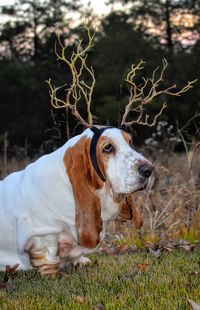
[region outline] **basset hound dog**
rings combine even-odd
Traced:
[[[10,174],[0,182],[0,270],[4,269],[6,265],[11,265],[19,264],[19,269],[24,270],[35,268],[42,274],[55,274],[69,263],[88,262],[84,255],[96,250],[101,240],[103,240],[108,223],[120,216],[128,220],[132,215],[137,227],[141,227],[142,219],[134,206],[133,193],[146,187],[153,168],[152,164],[145,158],[133,149],[130,134],[118,128],[96,126],[86,129],[83,133],[68,140],[63,146],[52,153],[41,157],[33,163],[28,165],[24,170]]]

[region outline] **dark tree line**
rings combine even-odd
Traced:
[[[70,115],[66,115],[66,110],[51,113],[48,90],[45,80],[52,78],[58,86],[70,80],[69,72],[57,61],[54,53],[55,39],[55,27],[62,29],[62,39],[70,42],[69,50],[72,51],[76,36],[84,36],[83,30],[78,25],[77,21],[83,14],[84,10],[79,1],[53,0],[42,1],[38,0],[17,0],[15,5],[1,8],[1,15],[9,16],[8,22],[1,22],[0,37],[0,136],[7,132],[11,144],[24,145],[24,141],[37,148],[45,141],[54,139],[62,143],[66,138],[68,129],[71,135],[82,129],[76,125],[76,120]],[[121,11],[113,11],[102,19],[96,35],[95,44],[89,54],[89,60],[94,67],[96,79],[96,86],[93,99],[93,113],[98,119],[98,123],[118,125],[128,94],[126,86],[123,80],[129,66],[143,58],[147,63],[144,70],[144,76],[152,72],[161,62],[164,57],[169,61],[166,79],[166,85],[172,81],[177,81],[177,87],[181,87],[189,81],[200,77],[200,40],[199,36],[200,24],[200,2],[196,0],[154,0],[109,0],[115,9],[115,3],[120,2],[123,6]],[[179,98],[171,98],[168,103],[168,108],[161,117],[174,125],[177,121],[180,127],[185,124],[188,119],[199,112],[200,104],[199,81],[192,91]],[[149,128],[135,128],[140,141],[149,135]],[[87,10],[88,19],[92,21],[96,18],[94,12]],[[196,127],[192,123],[189,129],[192,135],[195,131]],[[152,108],[152,113],[157,110],[156,104]]]

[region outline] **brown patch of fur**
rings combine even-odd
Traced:
[[[122,136],[123,136],[125,140],[129,145],[132,144],[132,139],[130,134],[126,132],[122,131],[121,130]]]
[[[123,220],[127,221],[125,220],[133,219],[134,224],[137,229],[141,228],[141,227],[143,224],[142,214],[141,213],[140,208],[136,208],[136,205],[134,201],[134,195],[132,194],[127,197],[129,206],[127,204],[126,198],[122,198],[124,199],[120,202],[120,210],[119,219]],[[130,205],[130,209],[129,207]]]
[[[60,258],[64,258],[68,257],[69,254],[73,247],[73,244],[68,243],[63,241],[59,241],[58,244],[58,255]]]
[[[106,169],[108,162],[110,156],[112,156],[112,154],[103,153],[103,149],[106,145],[107,144],[112,143],[112,141],[108,140],[108,138],[104,136],[103,137],[101,136],[97,144],[96,154],[97,160],[100,169],[106,180]]]
[[[90,158],[89,150],[90,146],[90,139],[83,137],[72,147],[67,150],[64,156],[64,163],[70,180],[72,185],[75,199],[76,207],[76,224],[78,232],[79,240],[79,244],[84,247],[89,248],[95,248],[100,241],[100,233],[102,229],[101,209],[99,197],[96,194],[96,190],[102,188],[103,183],[97,174],[92,165]]]
[[[120,208],[119,219],[123,221],[124,221],[132,219],[132,209],[128,207],[126,199],[127,198],[123,198],[120,203]]]

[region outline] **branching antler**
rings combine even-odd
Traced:
[[[195,80],[190,82],[180,90],[172,92],[176,89],[176,84],[173,85],[167,88],[162,89],[158,90],[161,82],[164,81],[164,74],[166,69],[168,65],[166,59],[163,59],[162,64],[162,68],[160,73],[156,79],[157,72],[158,74],[159,67],[156,68],[153,73],[151,78],[146,79],[142,77],[143,83],[137,86],[134,80],[138,72],[142,70],[145,63],[141,60],[137,66],[132,65],[130,70],[126,77],[125,81],[129,84],[130,90],[130,96],[128,104],[126,105],[125,112],[122,119],[121,125],[129,126],[135,124],[145,125],[151,127],[155,125],[158,118],[166,107],[166,102],[163,103],[161,108],[158,114],[154,118],[150,123],[149,119],[149,115],[145,113],[145,109],[147,105],[152,104],[155,98],[161,95],[180,96],[184,93],[188,91],[189,89],[193,88],[193,84],[198,80]],[[135,112],[137,116],[136,120],[127,121],[127,119],[129,112]]]
[[[67,84],[57,87],[53,86],[50,78],[47,82],[49,86],[50,90],[51,105],[55,108],[62,108],[66,107],[71,109],[72,113],[83,125],[87,127],[92,127],[93,123],[92,115],[90,110],[93,91],[95,84],[95,79],[94,72],[93,68],[88,66],[86,62],[87,58],[87,52],[93,45],[94,38],[95,34],[91,32],[91,27],[85,24],[83,28],[86,30],[87,36],[88,41],[85,47],[82,46],[82,39],[78,40],[76,51],[74,51],[69,59],[66,58],[66,50],[68,46],[63,43],[59,34],[57,34],[57,39],[61,52],[59,53],[57,49],[57,43],[55,46],[55,52],[58,61],[61,61],[65,63],[70,71],[72,76],[72,80],[71,84],[67,89],[66,101],[57,97],[58,91],[63,88],[67,86]],[[79,102],[81,98],[84,98],[87,108],[88,117],[88,121],[85,121],[78,111],[77,107]],[[83,73],[86,73],[91,80],[90,82],[83,81]]]

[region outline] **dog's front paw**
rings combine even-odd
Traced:
[[[52,235],[48,234],[50,235],[41,236],[37,236],[33,237],[28,241],[26,245],[25,250],[29,255],[31,264],[41,275],[56,276],[59,272],[60,258],[57,254],[58,250],[58,247],[57,236],[52,234]]]
[[[45,253],[44,255],[43,251],[36,251],[30,253],[30,260],[33,267],[43,276],[50,276],[54,277],[58,275],[59,273],[60,258],[57,256],[52,257],[48,257],[48,253]]]
[[[59,277],[60,275],[59,263],[53,265],[51,264],[47,264],[40,266],[36,267],[36,270],[42,275],[40,276],[51,277]]]
[[[46,264],[50,265],[54,265],[60,263],[60,259],[59,256],[52,256],[48,255],[48,252],[43,250],[44,251],[40,250],[41,251],[36,251],[29,253],[32,266],[34,267],[38,267]]]
[[[74,260],[73,262],[74,266],[79,267],[87,266],[87,265],[91,264],[91,260],[89,258],[82,256],[80,256],[80,257]]]

